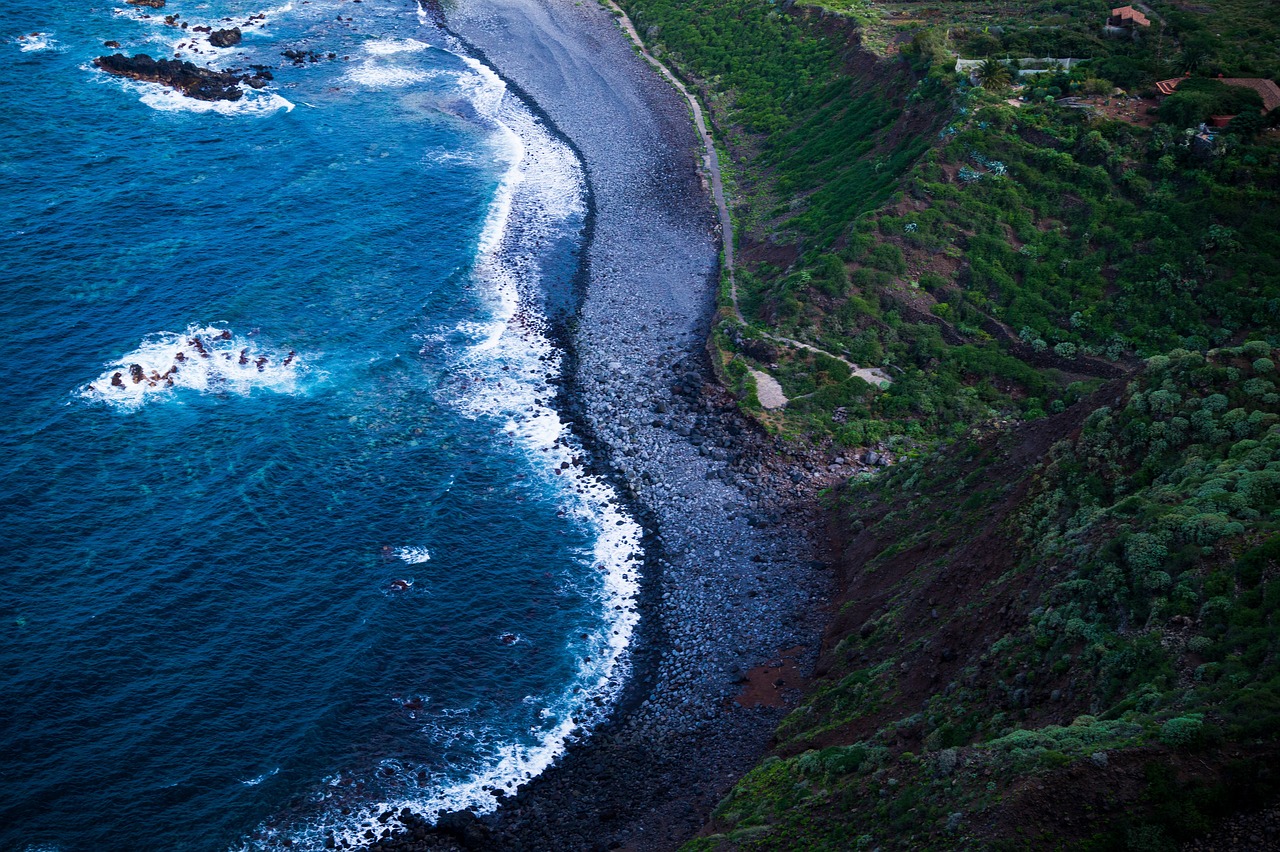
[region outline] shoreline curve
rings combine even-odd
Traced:
[[[785,700],[770,706],[736,701],[750,672],[793,650],[802,670],[813,665],[823,624],[820,607],[830,591],[830,574],[814,559],[815,523],[807,493],[768,485],[782,460],[773,441],[740,415],[733,400],[714,383],[704,345],[714,316],[721,235],[698,169],[701,149],[685,99],[634,51],[610,14],[599,5],[565,0],[467,0],[449,10],[446,28],[498,72],[509,86],[568,141],[585,166],[592,199],[578,314],[566,327],[566,414],[602,476],[613,482],[647,530],[639,639],[633,646],[633,674],[608,720],[490,815],[448,814],[434,827],[418,821],[373,848],[412,850],[464,848],[519,849],[673,848],[693,834],[732,784],[760,758],[785,710]]]

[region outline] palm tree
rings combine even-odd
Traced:
[[[987,58],[977,70],[977,76],[982,87],[992,91],[1002,91],[1010,87],[1012,80],[1012,74],[1010,68],[1004,63],[993,58]]]

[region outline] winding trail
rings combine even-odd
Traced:
[[[698,100],[669,68],[649,52],[628,15],[614,0],[601,0],[616,17],[621,27],[636,47],[642,57],[664,76],[685,98],[691,109],[695,126],[704,146],[703,165],[710,177],[712,194],[719,220],[725,268],[729,277],[731,310],[736,320],[744,326],[749,325],[740,311],[735,271],[733,225],[728,209],[716,148],[705,121],[703,111]],[[882,387],[891,383],[891,378],[882,369],[863,367],[838,354],[827,351],[810,344],[757,329],[765,337],[775,342],[825,355],[846,364],[853,374],[876,387]],[[775,405],[766,407],[783,407],[787,401],[776,381],[769,377],[773,387],[779,387],[776,395],[770,389],[767,393]],[[768,375],[752,369],[759,387],[759,377]]]
[[[707,127],[701,106],[697,99],[669,68],[649,52],[628,15],[612,0],[602,0],[617,18],[622,28],[637,48],[641,56],[663,75],[686,99],[692,111],[695,126],[704,146],[703,164],[711,177],[711,186],[721,230],[725,265],[730,281],[733,312],[740,323],[746,324],[738,307],[735,274],[733,226],[728,209],[715,145]]]

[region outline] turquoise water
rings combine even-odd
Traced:
[[[495,76],[401,3],[299,2],[272,9],[230,0],[137,8],[17,1],[0,8],[4,56],[0,228],[0,352],[9,374],[0,431],[0,497],[6,538],[0,587],[0,850],[219,850],[359,844],[387,810],[483,809],[543,768],[600,713],[623,677],[634,614],[639,528],[580,465],[581,451],[555,410],[560,356],[546,335],[545,304],[562,304],[573,283],[586,208],[581,166]],[[109,78],[90,65],[111,38],[127,53],[173,56],[221,67],[271,66],[275,83],[235,104],[200,105],[157,86]],[[244,42],[223,51],[161,19],[169,13],[192,25],[243,26]],[[285,49],[317,53],[298,67],[280,55]]]

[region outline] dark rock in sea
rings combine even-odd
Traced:
[[[226,48],[234,46],[240,43],[242,39],[242,34],[239,27],[235,27],[231,29],[223,29],[212,32],[209,37],[209,41],[212,46],[220,48]]]
[[[241,81],[241,77],[233,73],[202,68],[189,62],[164,59],[156,60],[145,54],[129,57],[119,54],[95,58],[94,65],[108,73],[141,81],[161,83],[195,99],[209,101],[238,101],[244,94],[237,84]]]
[[[164,7],[166,0],[125,0],[129,5],[150,7],[151,8],[159,9]]]
[[[119,42],[114,40],[111,40],[104,42],[104,47],[115,49],[117,49],[121,46]]]

